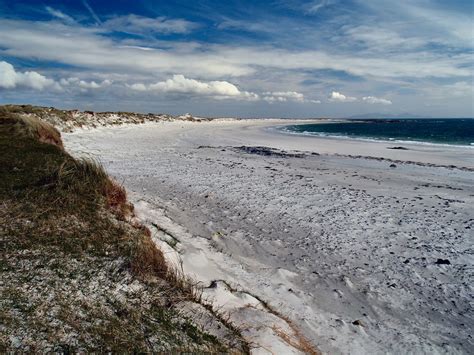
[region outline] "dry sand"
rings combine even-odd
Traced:
[[[234,320],[239,324],[260,322],[240,306],[247,304],[260,308],[259,298],[292,321],[312,343],[325,353],[363,354],[402,353],[470,353],[474,347],[473,326],[474,148],[403,144],[408,150],[386,149],[401,144],[293,136],[278,133],[272,128],[284,122],[276,120],[255,121],[218,121],[206,123],[170,122],[76,132],[65,136],[66,148],[76,154],[87,153],[99,157],[111,174],[124,183],[143,218],[166,227],[161,239],[174,246],[183,260],[184,270],[206,284],[205,295],[216,300],[222,309],[235,312]],[[264,348],[286,354],[285,345],[263,341],[255,352],[264,352]],[[357,158],[353,156],[365,156],[396,160]],[[265,146],[276,149],[256,149],[243,147]],[[425,166],[417,163],[457,167]]]

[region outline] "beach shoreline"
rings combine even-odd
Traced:
[[[468,242],[474,227],[469,205],[474,204],[473,161],[471,148],[426,146],[403,143],[407,150],[388,150],[393,144],[290,135],[275,132],[269,128],[280,124],[276,121],[228,121],[203,122],[164,122],[75,132],[64,136],[67,149],[73,153],[93,155],[101,160],[110,174],[122,181],[146,220],[146,212],[154,208],[188,232],[180,241],[178,250],[183,262],[184,271],[207,283],[219,279],[262,300],[292,321],[314,345],[325,353],[374,353],[397,352],[463,353],[472,347],[472,316],[469,311],[473,264]],[[449,265],[437,264],[438,260],[449,260]],[[296,120],[283,120],[281,124],[293,124]],[[196,239],[206,243],[196,245]]]

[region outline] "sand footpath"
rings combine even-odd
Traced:
[[[292,121],[265,120],[259,121],[232,121],[196,122],[168,122],[82,131],[64,135],[66,149],[75,154],[92,154],[102,161],[109,172],[125,185],[143,218],[169,224],[170,233],[162,238],[181,256],[185,272],[192,274],[206,286],[207,296],[216,298],[223,309],[232,303],[239,309],[235,319],[252,321],[241,306],[246,304],[258,308],[266,305],[290,320],[321,352],[352,354],[381,353],[469,353],[473,347],[474,319],[472,307],[474,218],[474,148],[358,141],[325,138],[303,137],[275,132],[274,126]],[[281,353],[287,351],[283,342],[272,349],[272,342],[255,350],[262,352],[266,349]],[[387,149],[402,144],[407,150]],[[234,293],[221,293],[228,288]]]

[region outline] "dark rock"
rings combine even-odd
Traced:
[[[260,146],[241,146],[239,147],[235,147],[233,148],[237,150],[248,154],[254,154],[259,155],[266,156],[283,157],[281,158],[289,157],[302,158],[306,155],[299,153],[291,153],[279,150],[272,148]]]
[[[215,280],[213,280],[208,287],[209,288],[216,288],[217,286],[217,281]]]
[[[389,147],[386,149],[399,150],[409,150],[409,149],[402,146],[396,146],[394,147]]]
[[[449,260],[447,259],[437,259],[437,262],[436,260],[435,264],[440,265],[449,265],[451,264]]]
[[[364,325],[361,320],[356,320],[351,323],[354,325],[361,326],[365,326]]]
[[[396,164],[392,164],[388,167],[392,168],[396,168],[397,167]]]

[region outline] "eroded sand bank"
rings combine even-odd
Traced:
[[[71,152],[93,154],[99,157],[109,172],[126,186],[138,206],[154,209],[187,232],[178,234],[177,248],[183,257],[185,270],[206,282],[221,280],[262,300],[292,320],[321,351],[332,353],[469,353],[473,347],[472,283],[473,279],[474,177],[474,150],[470,148],[412,145],[402,144],[409,150],[391,150],[392,143],[347,141],[277,134],[270,127],[282,123],[277,121],[202,123],[161,123],[77,132],[65,136],[66,146]],[[423,166],[415,162],[460,167],[465,169]],[[349,157],[348,155],[382,157],[393,161]],[[241,148],[264,146],[278,150]],[[394,160],[414,162],[406,164]]]

